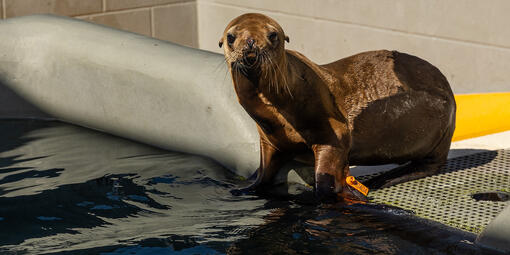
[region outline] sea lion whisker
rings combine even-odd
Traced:
[[[263,66],[264,70],[263,70],[265,78],[265,80],[266,80],[270,81],[268,82],[269,92],[271,92],[272,87],[269,71],[268,73],[268,69],[269,63],[266,62],[270,62],[270,59],[268,58],[266,53],[264,53],[264,55],[265,65]]]
[[[274,64],[272,60],[268,55],[267,57],[267,61],[269,62],[266,66],[266,74],[268,74],[268,83],[270,88],[273,87],[275,88],[276,94],[279,94],[278,86],[275,81],[275,72],[274,68],[272,68]]]
[[[227,63],[227,62],[226,58],[224,58],[220,61],[218,61],[218,63],[214,69],[214,74],[219,74],[220,67],[221,69],[223,64]],[[226,68],[224,73],[223,82],[225,81],[229,71],[228,68]]]
[[[270,59],[272,68],[271,68],[273,75],[271,79],[276,89],[276,93],[279,94],[280,92],[280,86],[278,82],[277,83],[278,79],[277,65],[271,60]]]
[[[266,67],[267,70],[266,71],[268,74],[268,82],[272,88],[274,90],[277,95],[278,93],[278,88],[274,78],[275,78],[274,76],[273,67],[272,69],[273,62],[269,56],[268,57],[268,61],[269,63]]]
[[[271,60],[268,57],[266,52],[264,51],[263,51],[260,53],[262,61],[261,59],[261,62],[264,62],[263,66],[261,63],[261,68],[264,69],[260,71],[264,73],[264,78],[265,80],[269,80],[268,85],[269,92],[271,92],[272,85],[270,81],[269,75],[268,68],[269,63],[267,63]]]
[[[233,78],[236,83],[237,85],[239,81],[239,76],[241,72],[238,65],[236,64],[235,63],[237,62],[234,62],[234,68],[236,72],[234,73],[233,74],[234,77]]]
[[[263,53],[261,57],[263,62],[267,62],[266,57],[265,53],[264,55]],[[263,70],[264,74],[264,78],[267,79],[267,74],[266,70]],[[264,69],[267,69],[266,65],[263,66]]]
[[[280,65],[276,65],[276,67],[279,72],[281,76],[280,75],[283,84],[284,86],[287,90],[291,98],[293,98],[293,96],[291,92],[290,88],[287,81],[287,77],[283,72],[279,66]]]

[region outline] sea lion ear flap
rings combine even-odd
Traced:
[[[219,48],[221,48],[223,44],[223,39],[224,38],[220,39],[219,44]]]
[[[289,37],[286,35],[285,36],[285,42],[286,40],[289,44],[290,40]]]

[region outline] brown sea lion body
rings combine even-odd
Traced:
[[[244,108],[258,124],[261,150],[261,162],[253,188],[261,189],[269,183],[283,164],[294,157],[315,164],[316,194],[322,200],[344,198],[355,200],[365,200],[363,196],[346,185],[345,178],[350,175],[348,165],[370,165],[390,163],[408,164],[370,181],[371,187],[383,187],[433,174],[446,160],[455,123],[455,101],[448,82],[438,69],[422,59],[394,51],[377,51],[365,52],[324,65],[317,65],[299,53],[284,49],[284,40],[288,40],[278,23],[266,16],[259,14],[243,14],[228,25],[220,42],[220,47],[225,43],[225,57],[229,67],[239,101]]]

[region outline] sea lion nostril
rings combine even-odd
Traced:
[[[255,40],[251,38],[248,38],[250,39],[246,39],[248,40],[246,41],[249,47],[252,48],[254,44]]]

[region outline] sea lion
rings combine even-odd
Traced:
[[[232,77],[235,90],[240,104],[257,124],[260,140],[260,166],[257,170],[257,178],[250,188],[260,190],[270,183],[275,174],[286,161],[293,159],[306,159],[315,166],[315,194],[320,201],[356,200],[366,201],[366,197],[348,186],[345,180],[350,174],[348,165],[372,165],[393,163],[406,164],[366,183],[372,188],[384,187],[435,174],[446,160],[455,126],[456,105],[452,91],[447,80],[438,69],[426,61],[414,56],[394,51],[381,50],[360,53],[325,65],[317,65],[298,52],[285,49],[285,41],[290,41],[276,20],[261,14],[249,13],[233,19],[227,26],[219,43],[220,47],[224,46],[225,59]]]

